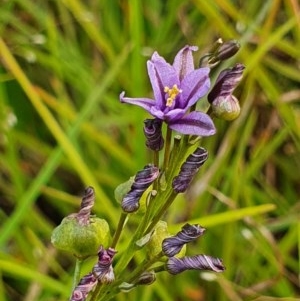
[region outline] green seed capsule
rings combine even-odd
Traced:
[[[170,233],[168,232],[167,223],[164,221],[159,221],[156,226],[154,230],[153,234],[147,245],[147,256],[150,260],[162,252],[162,241],[166,238],[170,236]]]
[[[231,121],[235,119],[239,116],[240,112],[240,106],[238,101],[237,98],[232,95],[227,96],[229,97],[223,97],[221,96],[215,99],[211,105],[211,106],[214,116],[220,119]]]
[[[90,223],[83,225],[79,225],[76,215],[73,214],[63,219],[60,225],[55,228],[52,234],[51,239],[52,244],[58,249],[66,251],[72,253],[76,257],[82,259],[91,256],[96,255],[99,249],[99,246],[102,245],[106,248],[109,244],[110,238],[110,233],[109,226],[106,220],[95,217],[90,217]]]
[[[171,236],[171,235],[168,231],[167,223],[164,221],[159,221],[156,226],[154,230],[153,234],[150,239],[146,246],[147,253],[147,257],[151,260],[162,252],[162,243],[164,239]],[[174,257],[181,257],[185,255],[186,250],[186,246],[184,245],[180,252]]]

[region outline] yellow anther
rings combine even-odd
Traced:
[[[171,107],[177,95],[182,92],[182,90],[178,88],[176,84],[174,84],[172,88],[169,88],[167,85],[164,89],[164,93],[165,91],[169,96],[166,101],[166,106]]]

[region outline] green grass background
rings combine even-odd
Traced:
[[[174,231],[178,230],[178,222],[184,218],[191,222],[198,222],[207,228],[206,235],[189,248],[192,255],[202,253],[222,258],[227,270],[221,275],[193,272],[186,272],[175,277],[165,273],[159,274],[155,284],[119,294],[116,300],[210,301],[241,300],[299,300],[300,202],[300,5],[298,0],[214,0],[173,1],[106,0],[1,0],[0,5],[0,274],[0,300],[67,300],[70,294],[74,261],[72,257],[54,249],[50,242],[51,232],[64,216],[77,211],[84,188],[90,184],[96,190],[95,214],[106,218],[114,230],[119,216],[120,208],[114,199],[114,189],[150,161],[149,153],[145,149],[142,128],[143,120],[150,116],[140,108],[119,104],[118,96],[124,89],[129,97],[151,96],[151,89],[146,70],[146,61],[155,50],[172,62],[174,56],[180,48],[187,44],[199,46],[197,61],[220,36],[224,40],[237,39],[241,44],[241,49],[235,57],[220,67],[225,68],[239,61],[246,66],[244,79],[235,93],[241,101],[242,114],[235,122],[216,121],[217,135],[203,139],[203,144],[209,151],[210,157],[187,194],[179,197],[170,210],[168,220]],[[86,273],[93,264],[92,259],[83,269]]]

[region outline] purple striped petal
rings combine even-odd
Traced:
[[[123,103],[127,103],[139,106],[143,108],[149,112],[150,112],[152,107],[155,105],[155,101],[153,99],[145,98],[130,98],[124,97],[125,93],[126,92],[122,92],[119,97],[120,101]]]
[[[207,114],[197,111],[194,111],[189,114],[178,120],[169,123],[169,127],[173,130],[174,130],[182,134],[190,135],[205,136],[210,136],[214,134],[215,134],[216,130],[214,124],[212,120]]]
[[[151,83],[153,89],[154,97],[156,102],[156,106],[164,110],[166,102],[165,99],[165,95],[164,88],[167,87],[171,88],[176,84],[178,87],[180,83],[178,75],[174,67],[167,63],[161,56],[160,57],[156,51],[152,56],[151,60],[147,62],[148,72]]]
[[[173,65],[176,71],[179,75],[179,78],[181,82],[186,75],[194,70],[194,63],[192,53],[192,51],[197,51],[199,47],[195,46],[189,46],[187,45],[178,52],[174,60],[174,61]]]
[[[210,83],[209,74],[210,69],[208,68],[201,68],[196,70],[195,70],[187,75],[183,80],[181,84],[182,93],[180,96],[182,101],[181,106],[188,108],[190,107],[194,104],[202,97],[207,93],[210,87]]]

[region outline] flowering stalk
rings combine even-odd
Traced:
[[[210,92],[210,67],[195,68],[192,53],[198,49],[194,46],[185,46],[176,55],[173,64],[169,64],[156,51],[147,63],[148,72],[153,91],[153,98],[128,98],[123,91],[120,95],[120,102],[141,106],[155,118],[145,120],[143,129],[146,140],[146,145],[153,153],[153,162],[147,165],[128,181],[115,190],[116,199],[121,203],[122,212],[112,240],[106,235],[101,237],[101,243],[93,238],[92,242],[98,249],[98,260],[91,271],[80,280],[74,289],[70,301],[83,301],[88,298],[92,301],[110,300],[123,289],[128,290],[138,285],[151,284],[155,279],[155,271],[166,270],[173,275],[191,269],[220,272],[225,269],[221,260],[207,255],[184,256],[186,245],[204,234],[205,229],[198,225],[185,224],[179,232],[173,236],[168,232],[166,223],[161,220],[178,195],[186,191],[201,167],[208,158],[208,153],[200,144],[200,139],[214,134],[216,130],[213,122],[209,114],[196,110],[196,105],[209,91],[208,100],[216,116],[216,106],[221,103],[225,109],[224,101],[235,99],[232,93],[242,76],[243,66],[239,64],[222,72]],[[75,229],[84,232],[80,227],[95,226],[90,213],[95,199],[93,189],[89,186],[86,190],[79,213],[72,216],[76,219]],[[236,42],[222,43],[216,45],[208,57],[208,65],[213,65],[232,56],[237,51]],[[77,236],[72,237],[73,248],[64,246],[64,233],[54,236],[53,242],[59,241],[64,250],[75,250],[80,259],[91,255],[82,251],[82,245],[77,244]],[[127,240],[124,250],[118,250],[120,254],[114,267],[113,260],[119,240],[123,238]],[[129,238],[124,236],[124,228],[128,223],[134,231]],[[145,250],[145,257],[143,261],[135,258],[135,252]],[[164,147],[162,165],[160,166],[160,153]],[[157,262],[166,261],[165,265],[157,267]],[[130,263],[130,275],[127,271]],[[164,125],[167,131],[161,130]],[[165,138],[162,132],[166,132]]]
[[[166,171],[168,167],[169,163],[170,150],[171,146],[172,131],[168,126],[167,131],[166,138],[165,151],[164,156],[163,171]]]

